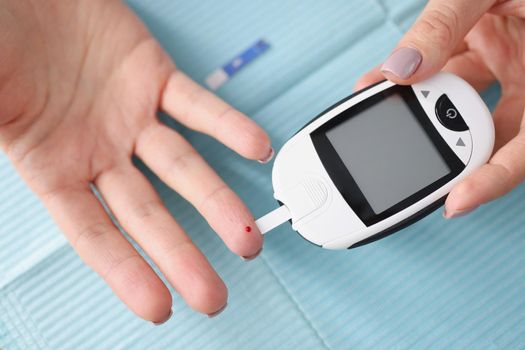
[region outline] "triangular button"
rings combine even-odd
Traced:
[[[460,146],[464,147],[465,145],[464,141],[461,139],[463,138],[459,138],[456,144],[456,146]]]
[[[430,92],[431,91],[426,90],[422,90],[421,92],[424,97],[427,98]]]

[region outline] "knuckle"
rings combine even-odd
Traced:
[[[185,171],[191,167],[196,157],[198,157],[198,153],[192,147],[188,147],[188,148],[177,155],[170,161],[167,167],[167,174],[179,174]]]
[[[133,287],[135,289],[139,287],[143,284],[143,279],[132,269],[126,269],[126,264],[130,264],[133,260],[138,259],[142,259],[137,254],[133,254],[123,257],[114,259],[109,262],[105,270],[101,272],[102,278],[107,281],[111,279],[112,275],[116,275],[123,276],[125,280],[125,284],[129,287]]]
[[[227,105],[225,108],[218,113],[217,114],[215,122],[216,122],[215,127],[220,127],[225,122],[227,122],[227,119],[232,117],[234,114],[241,113],[230,107],[232,106]]]
[[[455,10],[446,4],[443,4],[426,12],[424,16],[419,21],[417,26],[415,27],[417,36],[424,39],[426,41],[430,40],[432,44],[439,48],[450,47],[454,46],[457,36],[456,34],[459,22],[459,18]]]
[[[134,208],[134,215],[138,218],[143,221],[147,221],[149,219],[153,218],[159,214],[163,210],[164,206],[161,200],[157,198],[152,200],[141,203]]]
[[[111,224],[103,222],[97,222],[89,225],[79,231],[76,237],[74,242],[72,244],[76,251],[81,250],[83,246],[93,247],[98,245],[96,242],[104,238],[107,233],[114,229],[114,226]]]
[[[230,189],[223,183],[222,183],[209,192],[205,194],[199,206],[203,212],[216,211],[220,211],[220,207],[221,207],[224,200],[220,199],[224,196],[228,196]]]
[[[243,124],[243,115],[238,111],[232,107],[228,105],[226,105],[216,112],[213,118],[213,124],[212,128],[213,132],[217,135],[228,132],[232,126],[237,128]]]

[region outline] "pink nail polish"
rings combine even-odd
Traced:
[[[405,48],[400,48],[393,52],[384,63],[381,68],[381,71],[390,73],[396,76],[401,79],[407,79],[413,75],[416,71],[421,63],[422,59],[421,53],[416,49],[409,47],[403,47]]]
[[[211,318],[215,317],[224,311],[227,306],[227,303],[218,310],[212,313],[208,314],[208,317]]]
[[[258,163],[264,164],[268,163],[273,157],[275,153],[273,148],[270,148],[269,154],[264,158],[257,161],[260,162]]]
[[[445,209],[443,216],[447,219],[459,218],[460,217],[465,216],[477,209],[480,206],[476,206],[476,207],[464,209],[465,210],[459,210],[451,212],[449,212]]]

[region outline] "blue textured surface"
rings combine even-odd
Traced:
[[[525,186],[464,218],[445,222],[438,211],[395,235],[353,251],[326,251],[308,244],[285,225],[267,236],[262,257],[246,264],[228,251],[206,224],[187,203],[152,177],[167,205],[226,281],[230,292],[229,305],[222,315],[212,320],[192,312],[175,296],[173,319],[159,328],[135,318],[92,271],[83,265],[59,233],[42,206],[18,178],[4,157],[0,157],[0,282],[0,348],[13,349],[132,349],[357,349],[458,348],[521,349],[525,344]],[[384,58],[422,6],[420,1],[269,1],[158,1],[132,0],[132,5],[184,71],[202,83],[205,76],[262,36],[270,42],[273,48],[244,69],[221,88],[220,95],[250,115],[269,131],[277,149],[291,134],[328,105],[349,94],[357,77]],[[245,160],[203,135],[180,129],[259,216],[276,206],[271,197],[270,168]],[[492,107],[498,97],[497,88],[484,95]]]

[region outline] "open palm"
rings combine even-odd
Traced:
[[[32,2],[8,2],[7,9],[0,14],[0,48],[11,48],[0,61],[0,141],[3,148],[25,180],[41,199],[84,261],[100,274],[120,298],[141,317],[156,322],[164,321],[170,313],[172,300],[167,287],[114,225],[92,192],[90,185],[96,186],[123,227],[158,265],[169,281],[192,308],[211,315],[224,307],[228,292],[220,278],[165,208],[153,188],[130,160],[136,154],[165,182],[193,204],[233,252],[248,258],[256,255],[262,247],[262,238],[248,209],[182,137],[158,121],[156,114],[159,107],[190,128],[209,134],[247,158],[265,160],[272,153],[268,136],[254,122],[199,86],[179,71],[142,24],[126,6],[118,1],[84,0],[75,2],[49,1],[39,6]]]

